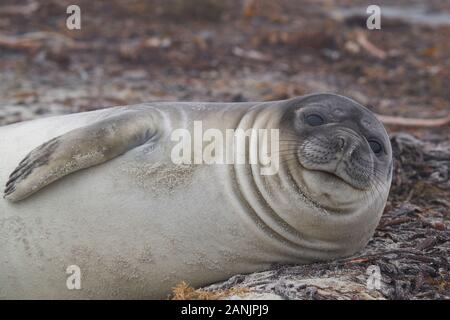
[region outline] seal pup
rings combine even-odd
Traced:
[[[89,298],[165,298],[173,286],[182,281],[198,287],[222,280],[239,273],[248,273],[268,269],[275,264],[301,264],[335,259],[351,255],[363,248],[372,236],[385,206],[392,176],[392,152],[388,136],[383,126],[370,111],[351,99],[333,94],[314,94],[281,101],[234,103],[197,103],[157,102],[33,120],[0,128],[0,181],[5,184],[4,197],[0,202],[0,298],[84,299]],[[261,175],[261,163],[227,164],[174,164],[171,152],[178,143],[170,139],[174,130],[185,129],[193,134],[194,121],[201,121],[203,128],[224,132],[229,129],[275,129],[279,131],[279,169],[274,175]],[[248,143],[225,146],[247,157],[261,146],[262,140],[248,139]],[[65,273],[74,266],[79,270],[79,290],[68,287],[70,274]]]

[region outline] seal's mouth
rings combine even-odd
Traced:
[[[302,169],[314,174],[321,183],[324,183],[338,187],[344,185],[352,188],[359,191],[366,191],[367,188],[361,186],[355,182],[348,176],[342,176],[336,171],[327,170],[323,170],[315,168],[309,168],[302,164],[300,160],[298,162]]]
[[[305,159],[301,156],[297,156],[297,161],[301,168],[308,171],[316,176],[318,181],[322,184],[329,184],[338,188],[343,185],[348,186],[359,191],[366,191],[370,188],[371,180],[370,174],[366,168],[357,165],[353,163],[353,167],[348,164],[348,159],[344,158],[332,161],[325,161],[319,162],[314,159]]]
[[[335,172],[326,171],[313,169],[306,169],[305,167],[305,169],[315,173],[317,175],[322,175],[321,180],[325,181],[329,181],[329,183],[336,184],[337,184],[341,183],[349,186],[355,189],[363,191],[366,188],[362,188],[351,181],[345,177],[341,177],[340,175]]]
[[[333,187],[340,187],[345,184],[359,191],[366,191],[370,189],[374,182],[375,170],[375,163],[366,140],[358,134],[347,128],[338,128],[306,137],[300,144],[297,151],[297,158],[299,163],[305,168],[312,171],[311,173],[320,184],[332,184]]]
[[[342,214],[348,211],[349,208],[353,208],[355,204],[360,199],[364,198],[365,190],[361,190],[361,189],[332,172],[325,171],[318,169],[308,169],[301,165],[299,185],[302,193],[306,198],[319,207],[324,209],[329,213],[335,213]]]

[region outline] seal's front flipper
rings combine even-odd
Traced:
[[[50,140],[31,151],[19,164],[9,177],[3,197],[13,202],[21,200],[27,197],[56,180],[76,171],[97,165],[123,154],[129,150],[143,144],[158,135],[157,127],[160,121],[153,110],[135,110],[131,109],[87,126],[76,129]]]

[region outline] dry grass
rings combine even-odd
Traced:
[[[183,281],[174,287],[172,291],[172,295],[168,299],[175,300],[216,300],[220,299],[225,298],[232,295],[245,295],[251,291],[247,288],[232,288],[224,290],[211,291],[211,292],[193,288]]]

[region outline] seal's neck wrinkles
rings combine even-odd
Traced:
[[[248,225],[253,228],[263,237],[272,239],[270,244],[274,245],[273,239],[277,239],[277,249],[285,255],[290,256],[298,262],[298,252],[308,252],[304,261],[311,259],[324,259],[326,255],[319,249],[325,245],[326,239],[322,240],[311,234],[303,233],[299,226],[306,199],[290,181],[282,163],[275,174],[269,175],[261,175],[262,163],[248,164],[234,164],[232,174],[236,182],[237,195],[240,199],[241,214],[253,222]],[[243,116],[236,129],[272,129],[279,130],[280,119],[283,111],[280,107],[269,103],[253,107]],[[265,147],[260,145],[264,140],[249,139],[249,143],[243,145],[238,143],[235,147],[237,153],[244,152],[249,159],[252,154]],[[332,244],[326,244],[332,250],[338,250],[339,246]],[[310,209],[319,212],[312,204]]]
[[[383,204],[386,199],[372,199],[363,191],[359,191],[341,182],[337,185],[319,186],[315,176],[305,176],[305,172],[311,174],[317,174],[303,168],[296,157],[295,144],[289,142],[287,149],[281,142],[277,151],[279,164],[277,172],[272,175],[261,174],[262,164],[258,163],[240,165],[235,163],[233,173],[237,184],[238,194],[243,203],[242,214],[253,220],[252,226],[257,228],[259,232],[273,239],[278,239],[279,249],[286,255],[295,256],[300,250],[306,259],[321,260],[328,258],[332,255],[340,256],[351,253],[364,245],[370,235],[370,229],[375,227],[378,216],[373,217],[374,223],[367,229],[356,231],[361,233],[360,242],[349,245],[348,229],[350,224],[357,228],[366,218],[367,214],[380,211],[379,205]],[[279,105],[275,108],[270,103],[252,107],[244,116],[239,123],[238,128],[247,129],[280,129],[280,120],[284,111]],[[256,153],[263,148],[264,139],[249,139],[249,143],[244,145],[236,145],[237,152],[245,152],[249,159],[252,153]],[[310,190],[311,183],[326,191],[322,195],[315,194]],[[279,137],[282,142],[284,137]]]

